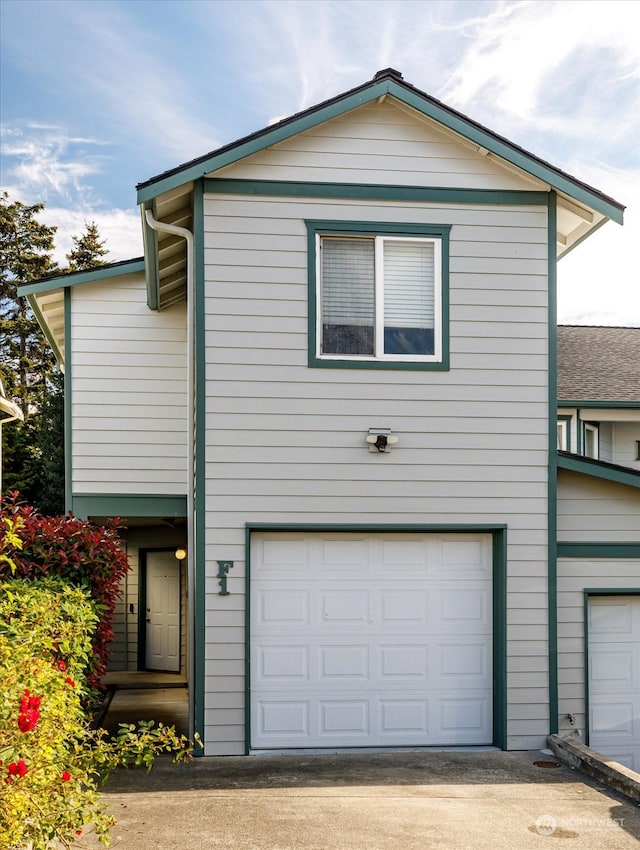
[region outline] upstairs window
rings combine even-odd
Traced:
[[[594,459],[599,459],[599,429],[597,424],[587,423],[583,423],[583,454],[587,457]]]
[[[566,420],[557,420],[557,450],[568,451],[568,424]]]
[[[414,364],[413,369],[434,363],[437,368],[446,368],[443,342],[445,335],[443,236],[395,233],[323,232],[315,232],[315,286],[313,294],[315,313],[313,365],[357,365],[373,367],[377,365]]]

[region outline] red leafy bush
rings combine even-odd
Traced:
[[[128,559],[118,534],[118,521],[114,520],[104,527],[72,516],[42,517],[34,508],[19,502],[17,493],[11,493],[0,501],[0,536],[8,518],[17,528],[21,546],[15,546],[7,539],[0,548],[7,559],[0,559],[0,578],[18,577],[32,579],[44,576],[60,576],[71,585],[87,587],[97,606],[100,618],[93,640],[93,660],[87,673],[89,686],[94,689],[100,688],[100,680],[105,671],[114,634],[112,625],[116,603],[120,593],[120,582],[129,569]],[[60,669],[64,670],[64,647],[60,647]],[[14,573],[11,562],[16,565]]]

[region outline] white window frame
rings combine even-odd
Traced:
[[[598,460],[599,458],[599,425],[585,422],[583,424],[583,456]],[[587,434],[593,435],[593,454],[587,454]]]
[[[563,419],[557,419],[557,450],[568,451],[568,421]]]
[[[438,363],[442,361],[443,340],[442,287],[442,238],[427,236],[405,236],[398,234],[363,235],[347,233],[326,233],[318,232],[316,236],[316,302],[318,306],[316,318],[316,357],[321,360],[384,362]],[[374,339],[375,351],[373,355],[343,354],[326,353],[322,351],[323,327],[322,243],[324,238],[359,239],[374,241],[374,307],[375,311],[374,328]],[[429,355],[384,354],[384,243],[388,241],[394,242],[429,243],[434,248],[434,353]]]

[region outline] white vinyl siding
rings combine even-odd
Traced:
[[[72,318],[70,332],[72,388],[72,460],[74,493],[133,494],[141,495],[186,493],[186,311],[184,305],[177,305],[158,314],[147,308],[144,276],[138,273],[106,282],[74,287],[71,291]]]
[[[587,542],[598,541],[621,542],[640,542],[640,489],[565,470],[559,470],[557,508],[558,540],[566,542]]]
[[[636,411],[637,421],[625,423],[621,422],[613,423],[613,453],[612,462],[627,466],[633,469],[640,471],[640,454],[638,450],[638,444],[640,441],[640,411]]]
[[[548,186],[510,166],[505,167],[493,157],[480,155],[477,146],[444,129],[428,118],[419,118],[388,96],[383,103],[369,104],[270,147],[242,161],[222,169],[211,176],[258,180],[312,181],[442,187],[547,190]]]
[[[229,576],[230,597],[207,596],[205,737],[207,755],[244,753],[244,662],[237,649],[244,639],[244,530],[246,522],[337,524],[416,524],[501,523],[508,524],[508,747],[541,747],[548,732],[547,559],[548,344],[547,333],[547,224],[545,208],[255,197],[205,196],[206,457],[207,563],[213,588],[216,558],[235,560]],[[443,373],[307,368],[307,219],[451,225],[450,278],[450,372]],[[391,454],[368,454],[365,438],[371,426],[391,427],[400,440]]]

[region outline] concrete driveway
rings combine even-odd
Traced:
[[[637,849],[640,836],[640,807],[557,762],[548,752],[450,751],[400,752],[320,755],[255,756],[242,758],[200,758],[187,765],[176,766],[161,759],[150,774],[138,770],[117,772],[105,790],[105,799],[118,821],[112,832],[112,847],[127,850],[332,850],[427,850],[432,847],[471,850],[558,848],[558,838],[567,846],[588,850]],[[99,847],[89,835],[85,846]]]

